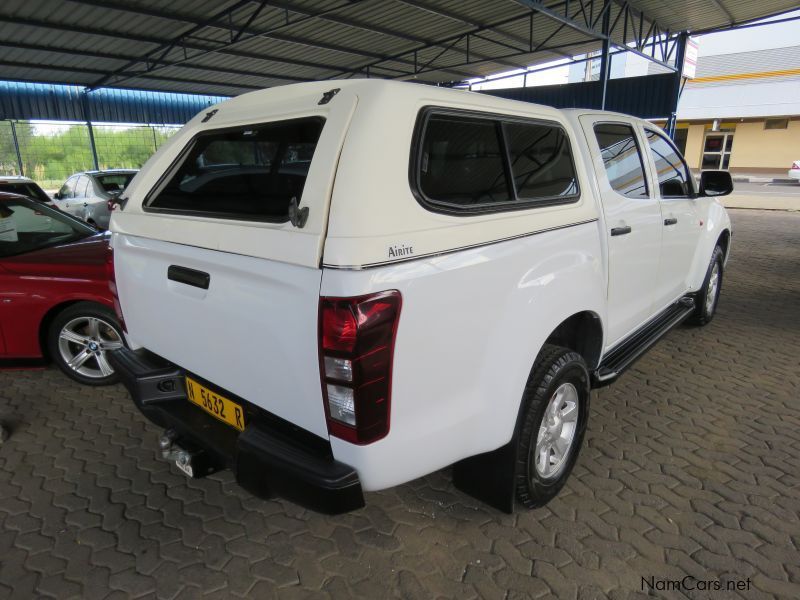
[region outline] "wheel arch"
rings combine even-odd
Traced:
[[[573,314],[564,320],[549,334],[544,343],[569,348],[582,356],[590,371],[598,366],[602,352],[603,342],[603,326],[600,316],[592,311],[584,310]]]
[[[63,301],[51,307],[44,316],[41,321],[39,326],[38,339],[42,355],[46,360],[52,360],[47,343],[47,334],[53,322],[61,312],[74,305],[84,301],[81,299],[72,299]]]
[[[729,228],[724,228],[721,232],[717,240],[716,245],[722,248],[724,257],[723,262],[727,262],[729,254],[730,246],[731,233]]]

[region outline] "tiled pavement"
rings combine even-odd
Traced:
[[[594,394],[588,434],[576,469],[562,494],[546,508],[511,516],[494,511],[453,489],[447,470],[382,493],[368,494],[366,509],[340,517],[319,516],[286,502],[253,499],[224,474],[193,482],[156,456],[157,429],[139,415],[121,387],[94,389],[70,383],[54,369],[0,373],[0,416],[14,425],[13,438],[0,448],[0,598],[67,597],[289,597],[520,598],[548,596],[571,598],[643,596],[642,577],[662,581],[680,579],[751,583],[740,597],[800,596],[800,214],[735,211],[734,249],[717,318],[706,329],[677,328],[615,385]],[[732,592],[685,591],[691,597],[731,598]],[[653,592],[658,596],[682,596],[674,590]]]

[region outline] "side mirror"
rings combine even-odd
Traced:
[[[53,199],[57,200],[61,199],[61,195],[59,191],[58,191],[53,194]]]
[[[733,190],[733,183],[731,175],[728,171],[718,170],[710,170],[706,171],[702,171],[700,177],[699,196],[715,197],[724,196],[730,194]]]

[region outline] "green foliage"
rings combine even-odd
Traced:
[[[16,131],[25,175],[34,179],[46,188],[58,188],[72,173],[94,169],[87,125],[82,124],[66,124],[39,128],[29,122],[16,122]],[[101,169],[120,168],[138,168],[178,129],[170,127],[93,125],[93,129],[98,159],[98,165]],[[9,121],[1,121],[0,126],[0,174],[14,174],[18,173],[17,160]]]

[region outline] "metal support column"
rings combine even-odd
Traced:
[[[672,111],[667,122],[666,132],[674,141],[677,121],[677,109],[683,85],[683,66],[688,38],[688,33],[684,31],[679,34],[676,43],[676,52],[675,65],[677,69],[674,75],[674,82],[672,96]]]
[[[91,113],[88,98],[88,92],[84,91],[82,97],[84,119],[87,125],[91,152],[92,152],[93,166],[94,170],[99,170],[99,165],[91,117]]]
[[[20,176],[24,176],[24,170],[23,163],[19,146],[15,122],[13,121],[9,121],[11,126],[12,138],[16,155],[19,173]]]
[[[604,36],[602,43],[600,70],[600,84],[602,89],[601,96],[601,104],[600,109],[606,110],[607,90],[607,86],[609,77],[611,62],[612,58],[610,54],[610,41],[609,37],[610,29],[610,0],[605,0],[604,5],[604,9],[602,21],[602,32]]]

